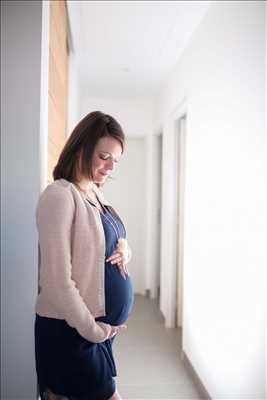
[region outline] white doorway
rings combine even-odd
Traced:
[[[175,326],[182,329],[183,323],[183,278],[184,234],[184,209],[185,187],[185,161],[186,129],[186,122],[187,124],[186,114],[182,114],[175,122],[176,129],[175,133],[176,139],[176,193],[176,240],[175,239],[176,247],[176,317]]]

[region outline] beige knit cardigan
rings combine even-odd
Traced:
[[[47,186],[40,196],[36,210],[36,221],[39,238],[40,264],[39,293],[36,303],[36,313],[41,316],[65,320],[69,325],[77,330],[79,334],[88,340],[97,343],[106,340],[111,331],[111,325],[95,321],[96,317],[105,316],[104,264],[105,266],[105,237],[100,215],[98,209],[85,200],[85,195],[78,191],[74,184],[64,179],[58,179]],[[102,193],[95,185],[95,191],[103,204],[109,205]]]

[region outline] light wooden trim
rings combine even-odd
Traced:
[[[49,51],[49,74],[48,97],[48,144],[47,148],[48,154],[48,183],[53,181],[52,173],[61,152],[67,139],[68,113],[68,54],[69,50],[68,41],[68,25],[66,4],[65,0],[54,0],[50,2],[50,28]]]

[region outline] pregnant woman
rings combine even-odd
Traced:
[[[112,346],[115,336],[127,327],[125,323],[132,309],[134,300],[132,283],[127,267],[131,257],[131,251],[126,239],[126,231],[123,223],[113,207],[106,201],[100,188],[112,172],[124,149],[124,134],[120,125],[114,118],[99,111],[89,113],[80,121],[66,142],[53,173],[54,182],[48,185],[39,198],[36,215],[39,242],[40,264],[39,293],[36,304],[35,339],[36,369],[41,400],[59,399],[63,396],[70,400],[116,400],[121,398],[117,391],[114,378],[117,373],[112,351]]]

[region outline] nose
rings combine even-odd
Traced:
[[[112,159],[108,159],[106,163],[106,169],[108,170],[112,170],[114,169],[114,165],[115,163]]]

